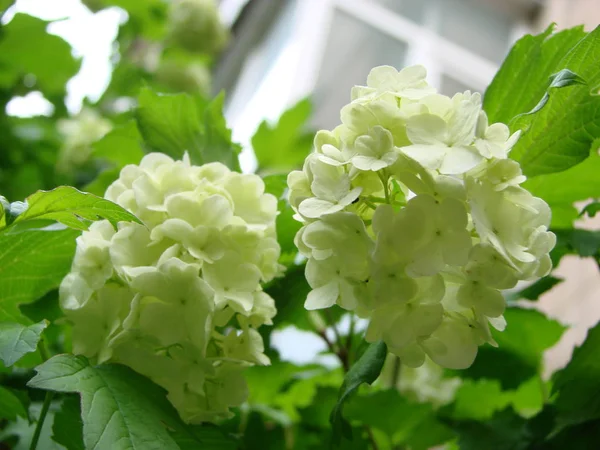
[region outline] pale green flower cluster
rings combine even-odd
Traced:
[[[89,161],[92,151],[92,144],[111,131],[112,127],[111,121],[103,117],[95,110],[88,108],[83,108],[78,115],[68,119],[62,119],[57,122],[58,131],[62,134],[64,143],[59,154],[57,164],[57,169],[62,172],[72,172]]]
[[[225,46],[229,37],[229,32],[220,19],[216,0],[172,0],[170,6],[169,29],[169,39],[182,48],[190,52],[212,55],[219,53]]]
[[[315,152],[307,157],[302,171],[292,172],[288,178],[290,202],[303,226],[296,237],[296,245],[307,259],[306,276],[312,289],[304,305],[310,310],[338,305],[371,321],[365,336],[370,343],[382,339],[404,364],[415,367],[422,365],[427,355],[441,366],[458,369],[471,366],[480,344],[495,344],[488,325],[503,330],[505,302],[501,290],[514,287],[518,280],[530,280],[546,275],[552,267],[548,253],[555,244],[555,236],[549,231],[550,209],[546,203],[519,186],[525,179],[517,162],[506,157],[518,138],[503,123],[489,124],[479,94],[466,91],[451,98],[436,93],[425,81],[426,71],[419,65],[398,71],[390,66],[373,68],[365,85],[352,89],[352,102],[341,109],[341,125],[330,131],[319,131],[315,138]]]
[[[105,196],[138,216],[146,224],[120,223],[117,231],[106,221],[96,222],[77,239],[77,248],[72,270],[60,285],[60,302],[67,317],[73,324],[73,350],[99,363],[109,361],[127,365],[165,388],[169,398],[184,420],[195,423],[216,420],[229,415],[229,408],[242,404],[248,394],[242,370],[251,365],[269,363],[258,327],[270,323],[276,311],[273,299],[261,290],[261,282],[270,281],[280,270],[278,262],[280,250],[275,233],[277,198],[266,193],[263,181],[256,175],[234,173],[218,162],[194,167],[187,159],[175,161],[163,154],[148,154],[139,164],[124,167],[119,178],[108,188]]]

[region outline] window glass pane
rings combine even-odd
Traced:
[[[378,3],[392,11],[419,24],[424,23],[426,9],[430,8],[431,3],[436,1],[434,0],[370,0],[377,3]]]
[[[451,41],[475,53],[492,61],[501,62],[508,50],[514,19],[506,10],[506,6],[496,4],[491,0],[370,0],[384,6],[392,11],[428,28]]]
[[[350,90],[355,85],[364,85],[370,69],[379,65],[390,65],[399,69],[403,68],[407,45],[381,32],[357,19],[339,11],[335,11],[324,53],[313,97],[314,107],[313,125],[319,128],[331,129],[339,124],[339,114],[341,107],[350,102]]]
[[[505,56],[508,50],[513,20],[511,16],[487,3],[480,0],[437,0],[440,7],[438,33],[441,35],[475,53],[492,61],[501,62]]]

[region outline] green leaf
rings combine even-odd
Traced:
[[[136,112],[137,125],[146,145],[146,150],[162,152],[176,159],[181,159],[187,151],[193,164],[200,165],[211,162],[221,162],[232,169],[239,169],[237,156],[240,150],[240,146],[231,142],[231,132],[226,126],[225,120],[222,114],[223,94],[217,97],[209,103],[200,97],[183,94],[168,95],[164,94],[158,94],[147,88],[143,88],[138,99],[139,106]]]
[[[566,427],[550,437],[544,444],[543,450],[562,450],[566,449],[573,450],[588,450],[596,448],[600,439],[600,420],[592,420],[577,425]]]
[[[563,422],[578,423],[588,420],[600,418],[600,358],[598,358],[598,350],[600,346],[600,324],[588,331],[587,337],[583,344],[575,349],[571,360],[567,366],[555,374],[553,378],[553,392],[558,393],[555,405]]]
[[[557,73],[550,76],[550,84],[547,91],[544,94],[542,98],[536,106],[530,111],[522,114],[516,117],[534,114],[541,110],[547,103],[550,97],[549,93],[551,88],[559,88],[577,85],[584,85],[587,83],[579,75],[567,69],[562,69]],[[517,118],[513,118],[514,121]]]
[[[224,433],[220,428],[211,424],[206,424],[199,426],[189,426],[172,431],[170,433],[180,450],[196,450],[200,449],[223,450],[236,450],[240,447],[237,439]]]
[[[515,116],[532,110],[546,92],[551,75],[560,71],[559,64],[566,53],[586,35],[582,27],[577,27],[552,34],[555,26],[549,26],[544,33],[534,36],[525,34],[513,47],[485,93],[483,105],[491,123],[496,122],[502,122],[508,124]]]
[[[526,420],[518,415],[512,409],[508,408],[504,410],[496,413],[491,419],[484,421],[467,420],[463,421],[452,421],[452,428],[459,433],[459,439],[458,443],[461,450],[524,450],[528,449],[531,442],[532,434],[528,428]]]
[[[42,91],[47,97],[58,97],[62,99],[66,92],[66,82],[78,72],[80,65],[80,61],[75,59],[72,54],[70,45],[60,37],[46,33],[48,23],[38,18],[18,13],[8,24],[2,27],[3,32],[0,41],[0,86],[9,88],[16,84],[19,79],[28,74],[33,75],[34,84],[30,89]]]
[[[553,265],[557,266],[563,255],[570,254],[576,254],[582,257],[592,257],[597,260],[600,260],[600,231],[596,231],[583,229],[558,229],[552,231],[556,234],[557,242],[551,253]]]
[[[338,400],[331,414],[330,420],[332,425],[333,433],[333,441],[337,446],[341,441],[342,434],[350,439],[352,434],[350,425],[343,417],[343,408],[344,404],[362,383],[372,384],[379,376],[383,367],[387,354],[387,347],[383,341],[379,341],[370,345],[366,351],[350,369],[346,375],[340,390]]]
[[[32,323],[17,309],[20,304],[31,303],[58,286],[63,277],[69,272],[76,246],[75,239],[79,234],[77,230],[63,229],[61,225],[52,225],[41,229],[10,233],[0,233],[0,290],[0,321],[11,321],[26,324]]]
[[[591,202],[584,207],[580,214],[581,217],[585,214],[592,218],[600,211],[600,202]]]
[[[48,322],[44,320],[40,322],[29,326],[25,326],[18,323],[4,322],[0,322],[0,358],[7,367],[11,366],[20,359],[27,353],[35,352],[43,330],[47,327]]]
[[[27,419],[27,412],[21,400],[10,390],[0,386],[0,419],[15,420],[19,416]],[[0,340],[2,337],[0,334]]]
[[[551,206],[553,213],[553,226],[560,226],[555,224],[555,216],[557,213],[557,207],[571,207],[572,203],[582,200],[586,200],[590,198],[600,197],[600,177],[597,176],[600,171],[600,157],[595,149],[599,148],[600,140],[592,145],[592,151],[589,157],[582,162],[562,172],[537,176],[528,179],[522,186],[528,190],[533,194],[543,199]],[[577,218],[577,211],[572,211],[572,219]]]
[[[277,238],[282,250],[282,256],[289,255],[290,259],[298,252],[294,243],[295,237],[302,224],[293,218],[294,212],[285,196],[287,189],[287,175],[270,175],[264,177],[266,192],[273,194],[278,198],[278,209],[279,213],[276,219]]]
[[[129,164],[138,164],[144,155],[142,144],[143,140],[137,128],[135,120],[131,120],[126,123],[114,129],[93,144],[93,154],[98,158],[103,159],[113,164],[119,169]]]
[[[52,427],[52,439],[69,450],[85,450],[83,439],[83,425],[81,415],[80,398],[76,395],[69,395],[64,398],[60,410],[54,416],[54,421]]]
[[[82,192],[70,186],[62,186],[49,191],[38,191],[27,198],[28,208],[14,220],[13,224],[34,220],[54,220],[76,230],[88,230],[88,224],[86,220],[93,221],[104,219],[109,220],[115,228],[120,221],[136,222],[141,224],[140,220],[120,206],[112,202],[92,194]]]
[[[293,325],[300,329],[307,330],[314,330],[308,318],[308,311],[304,309],[304,303],[311,289],[304,275],[305,265],[296,265],[288,268],[284,276],[280,278],[277,278],[265,286],[265,292],[271,296],[275,301],[277,309],[277,314],[273,320],[275,328],[282,328],[289,325]]]
[[[510,307],[504,312],[508,327],[502,332],[492,329],[492,335],[498,344],[497,348],[485,345],[480,348],[476,359],[471,367],[463,371],[456,371],[455,375],[473,379],[487,378],[499,380],[503,389],[516,389],[523,381],[539,374],[541,370],[542,357],[543,351],[552,346],[559,340],[565,328],[557,322],[548,318],[543,314],[535,310]]]
[[[393,445],[404,444],[413,444],[409,447],[415,450],[421,449],[426,450],[452,439],[454,435],[451,430],[436,420],[434,411],[431,404],[412,402],[401,396],[396,389],[379,391],[366,395],[356,396],[348,402],[345,408],[345,414],[346,418],[382,431]],[[429,435],[426,443],[418,436],[422,431],[423,425],[427,428]],[[422,441],[419,445],[415,445],[417,440]]]
[[[311,150],[314,133],[304,131],[311,112],[311,104],[309,98],[302,100],[282,114],[278,122],[272,125],[265,121],[260,124],[252,139],[252,146],[258,162],[258,171],[288,171],[302,166],[304,160]]]
[[[466,380],[458,389],[455,396],[455,400],[452,404],[452,417],[456,419],[468,419],[483,420],[490,419],[496,411],[504,408],[509,404],[510,400],[504,393],[500,384],[497,380],[483,379],[477,380]]]
[[[521,299],[525,299],[533,301],[538,300],[541,295],[550,290],[556,285],[565,280],[563,279],[554,277],[549,275],[538,280],[529,286],[519,291],[507,295],[507,301],[516,301]]]
[[[27,384],[31,387],[62,392],[78,392],[81,396],[83,431],[83,437],[86,448],[142,448],[146,450],[175,450],[179,449],[172,432],[177,436],[185,434],[196,441],[196,448],[203,448],[203,437],[184,425],[172,406],[166,398],[165,391],[146,378],[138,374],[127,367],[116,364],[92,366],[84,356],[64,355],[55,356],[36,368],[37,375]]]
[[[534,114],[521,116],[516,121],[515,126],[525,131],[511,152],[511,157],[519,161],[525,175],[532,176],[564,171],[586,159],[595,140],[600,137],[600,97],[596,92],[600,82],[600,68],[596,62],[600,57],[600,26],[579,42],[561,61],[556,69],[568,69],[578,75],[585,83],[572,84],[567,87],[558,88],[550,86],[549,97],[546,105]]]

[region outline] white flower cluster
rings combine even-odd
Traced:
[[[256,329],[263,324],[269,324],[276,311],[273,299],[261,290],[260,283],[272,279],[280,269],[278,262],[280,248],[275,236],[276,197],[265,193],[263,180],[255,175],[234,173],[218,162],[193,167],[187,159],[175,161],[163,154],[148,154],[139,165],[128,165],[121,171],[120,178],[107,189],[106,198],[117,203],[136,215],[146,224],[120,223],[116,232],[108,221],[96,222],[79,237],[72,269],[60,286],[60,304],[73,326],[73,350],[98,362],[112,361],[127,365],[165,388],[169,398],[185,421],[197,423],[229,416],[229,407],[240,405],[246,399],[247,391],[242,369],[253,364],[268,364],[262,338]]]
[[[371,320],[365,337],[370,343],[382,339],[404,364],[415,367],[424,363],[426,355],[445,368],[466,368],[472,364],[479,346],[486,342],[495,345],[488,324],[503,330],[505,302],[500,290],[514,287],[518,280],[529,280],[546,275],[552,267],[548,253],[555,244],[555,237],[548,229],[551,214],[548,205],[519,186],[525,179],[517,162],[506,157],[519,135],[510,136],[508,127],[500,123],[489,125],[478,93],[459,93],[451,98],[436,93],[425,81],[426,71],[421,65],[398,70],[384,65],[371,70],[366,85],[352,89],[352,101],[341,110],[341,125],[330,131],[317,132],[314,152],[306,159],[303,170],[292,172],[288,178],[290,202],[303,226],[296,237],[296,245],[307,258],[306,277],[312,289],[304,305],[310,310],[338,305]]]
[[[64,143],[59,154],[57,164],[57,169],[62,172],[73,172],[88,162],[92,153],[92,144],[111,131],[112,127],[111,121],[101,116],[96,110],[84,107],[78,115],[68,119],[60,119],[57,124],[58,131],[64,136]]]

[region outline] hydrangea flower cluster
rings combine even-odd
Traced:
[[[117,231],[106,221],[96,222],[77,239],[77,249],[71,271],[60,285],[60,305],[73,325],[73,352],[88,357],[99,363],[110,361],[127,365],[166,389],[169,398],[184,420],[195,423],[228,417],[230,407],[240,405],[248,395],[242,369],[251,365],[269,363],[258,327],[270,323],[276,311],[273,299],[261,290],[261,282],[271,280],[280,270],[278,263],[280,248],[275,236],[276,198],[266,193],[263,181],[256,175],[234,173],[218,162],[194,167],[187,159],[175,161],[163,154],[149,154],[137,165],[125,166],[118,179],[107,189],[105,197],[134,213],[146,224],[120,223]]]
[[[169,40],[188,52],[212,55],[219,53],[225,46],[229,38],[229,31],[222,22],[219,14],[218,5],[215,0],[172,0],[170,5],[169,26]]]
[[[57,126],[58,130],[63,136],[64,144],[60,152],[57,163],[57,169],[62,172],[73,172],[88,162],[92,153],[92,144],[100,139],[112,129],[112,125],[111,121],[101,116],[95,109],[83,108],[77,116],[67,119],[62,119],[58,121]]]
[[[505,302],[501,291],[515,286],[518,280],[532,280],[545,275],[552,269],[548,253],[555,245],[555,236],[549,231],[550,209],[546,203],[519,186],[525,179],[518,163],[507,156],[519,137],[501,123],[489,124],[478,93],[462,92],[451,98],[439,94],[426,83],[426,71],[421,65],[398,70],[388,66],[373,68],[365,86],[354,86],[350,103],[341,109],[341,124],[332,131],[319,131],[315,138],[315,152],[308,156],[302,170],[288,175],[289,200],[303,226],[296,236],[296,246],[307,259],[306,276],[312,289],[304,306],[310,310],[339,306],[371,320],[365,336],[370,343],[382,339],[406,366],[419,367],[427,356],[443,367],[459,369],[471,366],[479,346],[486,342],[495,345],[489,326],[503,330]]]

